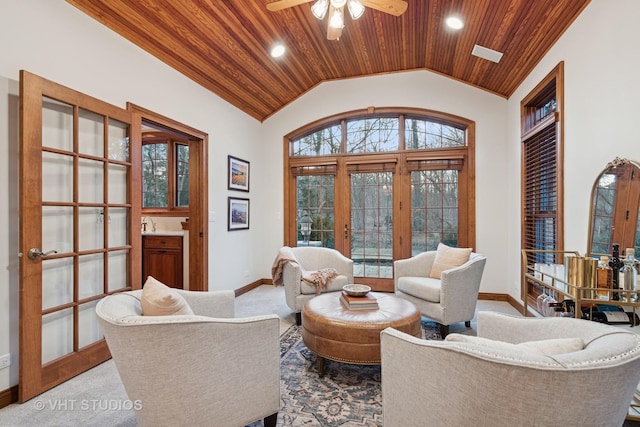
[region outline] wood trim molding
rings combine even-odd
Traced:
[[[235,290],[235,297],[237,297],[246,293],[264,284],[271,285],[273,284],[272,279],[268,279],[264,278],[263,279],[259,279],[242,287]]]
[[[18,384],[8,389],[0,391],[0,409],[8,406],[18,401]]]
[[[208,222],[208,134],[192,127],[127,101],[127,108],[132,114],[132,126],[131,144],[134,150],[142,145],[142,121],[149,122],[174,133],[179,134],[185,139],[190,141],[190,160],[189,164],[190,174],[189,186],[190,202],[188,213],[184,213],[180,216],[188,216],[190,225],[189,252],[189,289],[197,291],[208,291],[208,241],[209,237]],[[132,211],[133,217],[142,215],[141,202],[135,203],[136,209]],[[141,263],[141,254],[135,253],[133,261],[136,266]],[[141,183],[139,188],[134,190],[135,194],[141,194]],[[133,170],[137,176],[141,176],[141,170]],[[134,276],[134,283],[138,279]],[[134,286],[134,290],[142,287],[138,287]],[[142,274],[137,275],[142,279]]]
[[[482,293],[482,292],[478,294],[478,300],[484,300],[503,301],[508,301],[508,295],[506,294],[492,293]]]
[[[488,293],[479,293],[478,300],[489,300],[507,302],[519,312],[522,313],[524,310],[524,305],[508,294]]]
[[[521,313],[524,311],[524,304],[521,303],[514,298],[510,295],[507,295],[507,302]],[[526,315],[529,316],[529,314]]]

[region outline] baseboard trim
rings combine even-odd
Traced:
[[[478,300],[483,300],[502,301],[507,302],[508,300],[508,295],[506,294],[490,293],[479,293],[478,298]]]
[[[272,280],[263,278],[264,279],[259,279],[247,285],[235,290],[235,297],[237,297],[250,291],[264,284],[270,285],[272,284]]]
[[[507,302],[519,312],[522,313],[524,310],[524,305],[519,302],[510,295],[506,294],[490,293],[479,293],[478,300],[483,300],[500,301]]]
[[[18,401],[18,384],[8,389],[0,391],[0,409],[10,405]]]
[[[510,295],[507,295],[507,300],[511,306],[512,306],[521,313],[525,312],[524,311],[524,304],[521,303],[515,299]],[[532,316],[532,314],[528,313],[527,312],[527,316]]]

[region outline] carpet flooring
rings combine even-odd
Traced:
[[[281,336],[281,393],[282,405],[278,418],[277,426],[314,426],[329,427],[382,426],[381,370],[379,365],[355,365],[329,361],[325,361],[325,376],[319,377],[316,370],[316,356],[302,343],[301,328],[297,326],[292,326]],[[438,324],[422,319],[423,339],[440,339]],[[257,422],[248,427],[261,427],[263,422]]]

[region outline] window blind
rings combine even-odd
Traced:
[[[557,250],[558,204],[558,156],[556,122],[554,122],[530,137],[524,141],[524,226],[523,244],[524,249],[541,250]],[[529,260],[529,262],[556,262],[552,254],[550,259],[545,259],[540,253],[538,258]]]
[[[328,164],[326,165],[300,166],[295,166],[291,168],[292,176],[297,177],[295,176],[324,175],[336,175],[337,168],[337,164]]]
[[[459,171],[463,169],[464,158],[463,156],[457,157],[453,157],[446,158],[439,158],[407,159],[407,171],[430,170],[457,170]]]

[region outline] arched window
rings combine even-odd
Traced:
[[[475,241],[474,122],[462,118],[433,111],[410,109],[369,109],[335,116],[310,124],[286,136],[285,176],[285,244],[292,246],[322,246],[335,248],[354,260],[354,273],[360,283],[366,283],[379,290],[393,290],[393,261],[436,248],[439,242],[461,247],[473,247]]]

